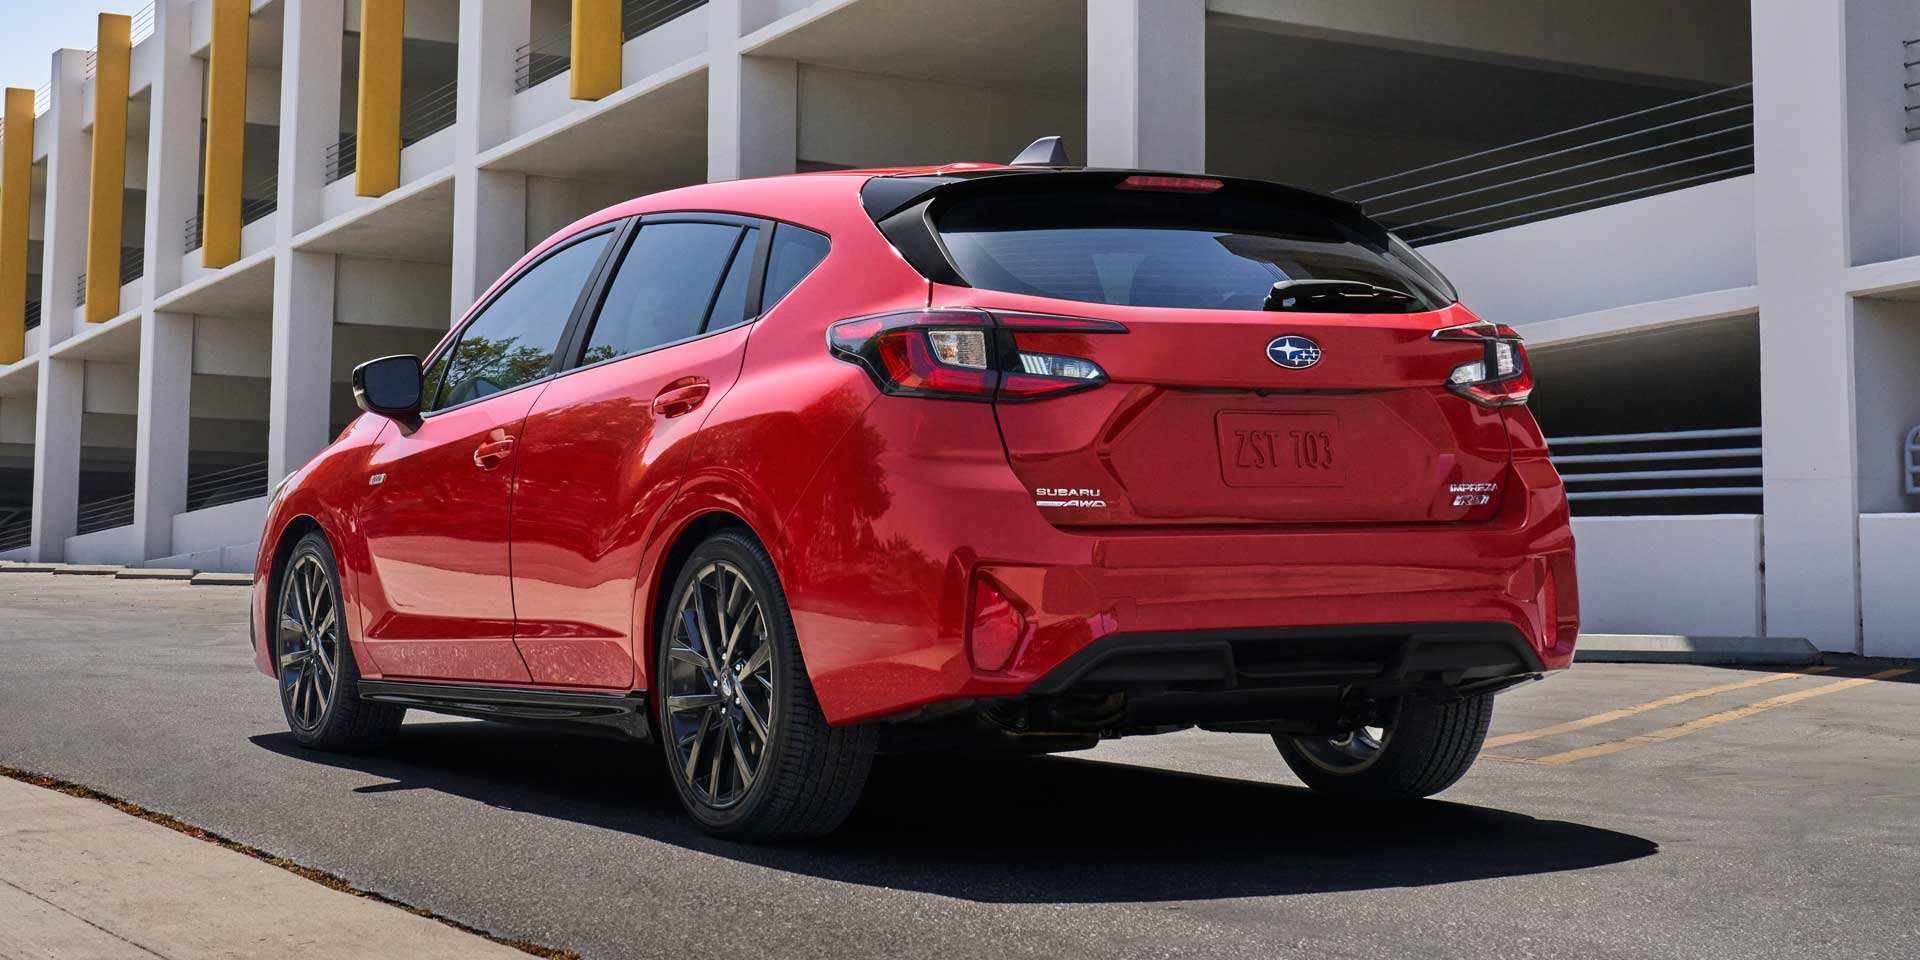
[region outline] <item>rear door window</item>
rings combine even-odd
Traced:
[[[1368,301],[1367,312],[1413,312],[1440,309],[1454,299],[1436,272],[1376,224],[1346,207],[1301,193],[1296,200],[1276,190],[1223,185],[1211,191],[1131,189],[1109,178],[1038,189],[979,190],[953,197],[934,212],[939,236],[960,274],[974,287],[1087,303],[1166,308],[1262,310],[1276,282],[1318,280],[1354,281],[1400,294]]]
[[[661,222],[641,226],[617,269],[587,340],[582,365],[643,352],[700,335],[710,328],[716,329],[741,323],[748,280],[751,274],[755,230],[735,225],[691,222]]]

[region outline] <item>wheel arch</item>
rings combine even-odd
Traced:
[[[650,696],[654,684],[652,675],[657,639],[673,585],[695,548],[710,536],[725,529],[735,529],[743,532],[771,551],[768,539],[745,518],[727,509],[713,508],[693,514],[682,521],[670,537],[670,543],[653,573],[646,578],[648,593],[641,622],[644,626],[635,642],[636,676],[643,677]],[[777,558],[774,572],[786,583]]]

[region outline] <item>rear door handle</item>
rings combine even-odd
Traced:
[[[656,416],[663,418],[675,418],[691,412],[699,407],[710,394],[710,384],[702,378],[685,378],[668,385],[658,394],[653,402],[652,409]]]
[[[483,469],[491,469],[512,454],[516,441],[511,437],[496,437],[479,445],[473,455],[475,465]]]

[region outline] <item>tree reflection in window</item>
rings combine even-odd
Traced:
[[[545,376],[552,359],[552,349],[520,344],[518,336],[495,340],[469,333],[459,343],[449,368],[446,391],[442,405],[450,406],[475,400]]]

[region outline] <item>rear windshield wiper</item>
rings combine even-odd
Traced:
[[[1263,308],[1268,311],[1318,312],[1404,312],[1415,297],[1403,291],[1359,281],[1318,279],[1276,281],[1264,302]]]

